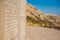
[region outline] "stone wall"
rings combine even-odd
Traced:
[[[0,0],[0,40],[4,40],[4,20],[5,22],[4,18],[3,7],[3,3],[1,3],[5,0]]]
[[[21,12],[21,10],[20,9],[23,8],[20,4],[24,2],[21,0],[21,3],[20,3],[20,0],[0,0],[0,40],[20,40],[19,38],[20,38],[20,34],[21,33],[20,30],[22,27],[24,25],[25,28],[25,23],[24,23],[25,22],[25,17],[24,16],[25,16],[24,11],[23,12]],[[22,23],[24,24],[22,25]],[[23,35],[21,35],[22,37]],[[21,15],[23,15],[21,16]],[[24,9],[23,10],[24,10]],[[23,13],[23,14],[22,13]],[[24,14],[24,15],[23,14]],[[23,19],[23,20],[22,20]],[[22,21],[22,22],[21,21]]]

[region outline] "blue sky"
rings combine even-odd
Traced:
[[[52,14],[59,15],[60,17],[60,0],[27,0],[27,2],[31,4],[37,8],[39,10],[43,12],[41,13]]]

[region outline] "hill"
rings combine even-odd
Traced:
[[[27,26],[33,26],[46,27],[53,28],[60,29],[60,16],[50,15],[43,14],[43,13],[30,4],[25,5],[27,6],[27,15],[26,13],[27,19],[27,24],[26,22]]]

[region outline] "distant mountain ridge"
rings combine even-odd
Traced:
[[[40,11],[30,4],[25,5],[27,6],[27,15],[26,13],[27,19],[27,26],[35,26],[48,27],[53,28],[60,29],[60,16],[48,15],[44,14]]]

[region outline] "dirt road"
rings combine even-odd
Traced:
[[[48,28],[36,27],[27,27],[26,32],[26,40],[60,40],[60,30],[57,30]]]

